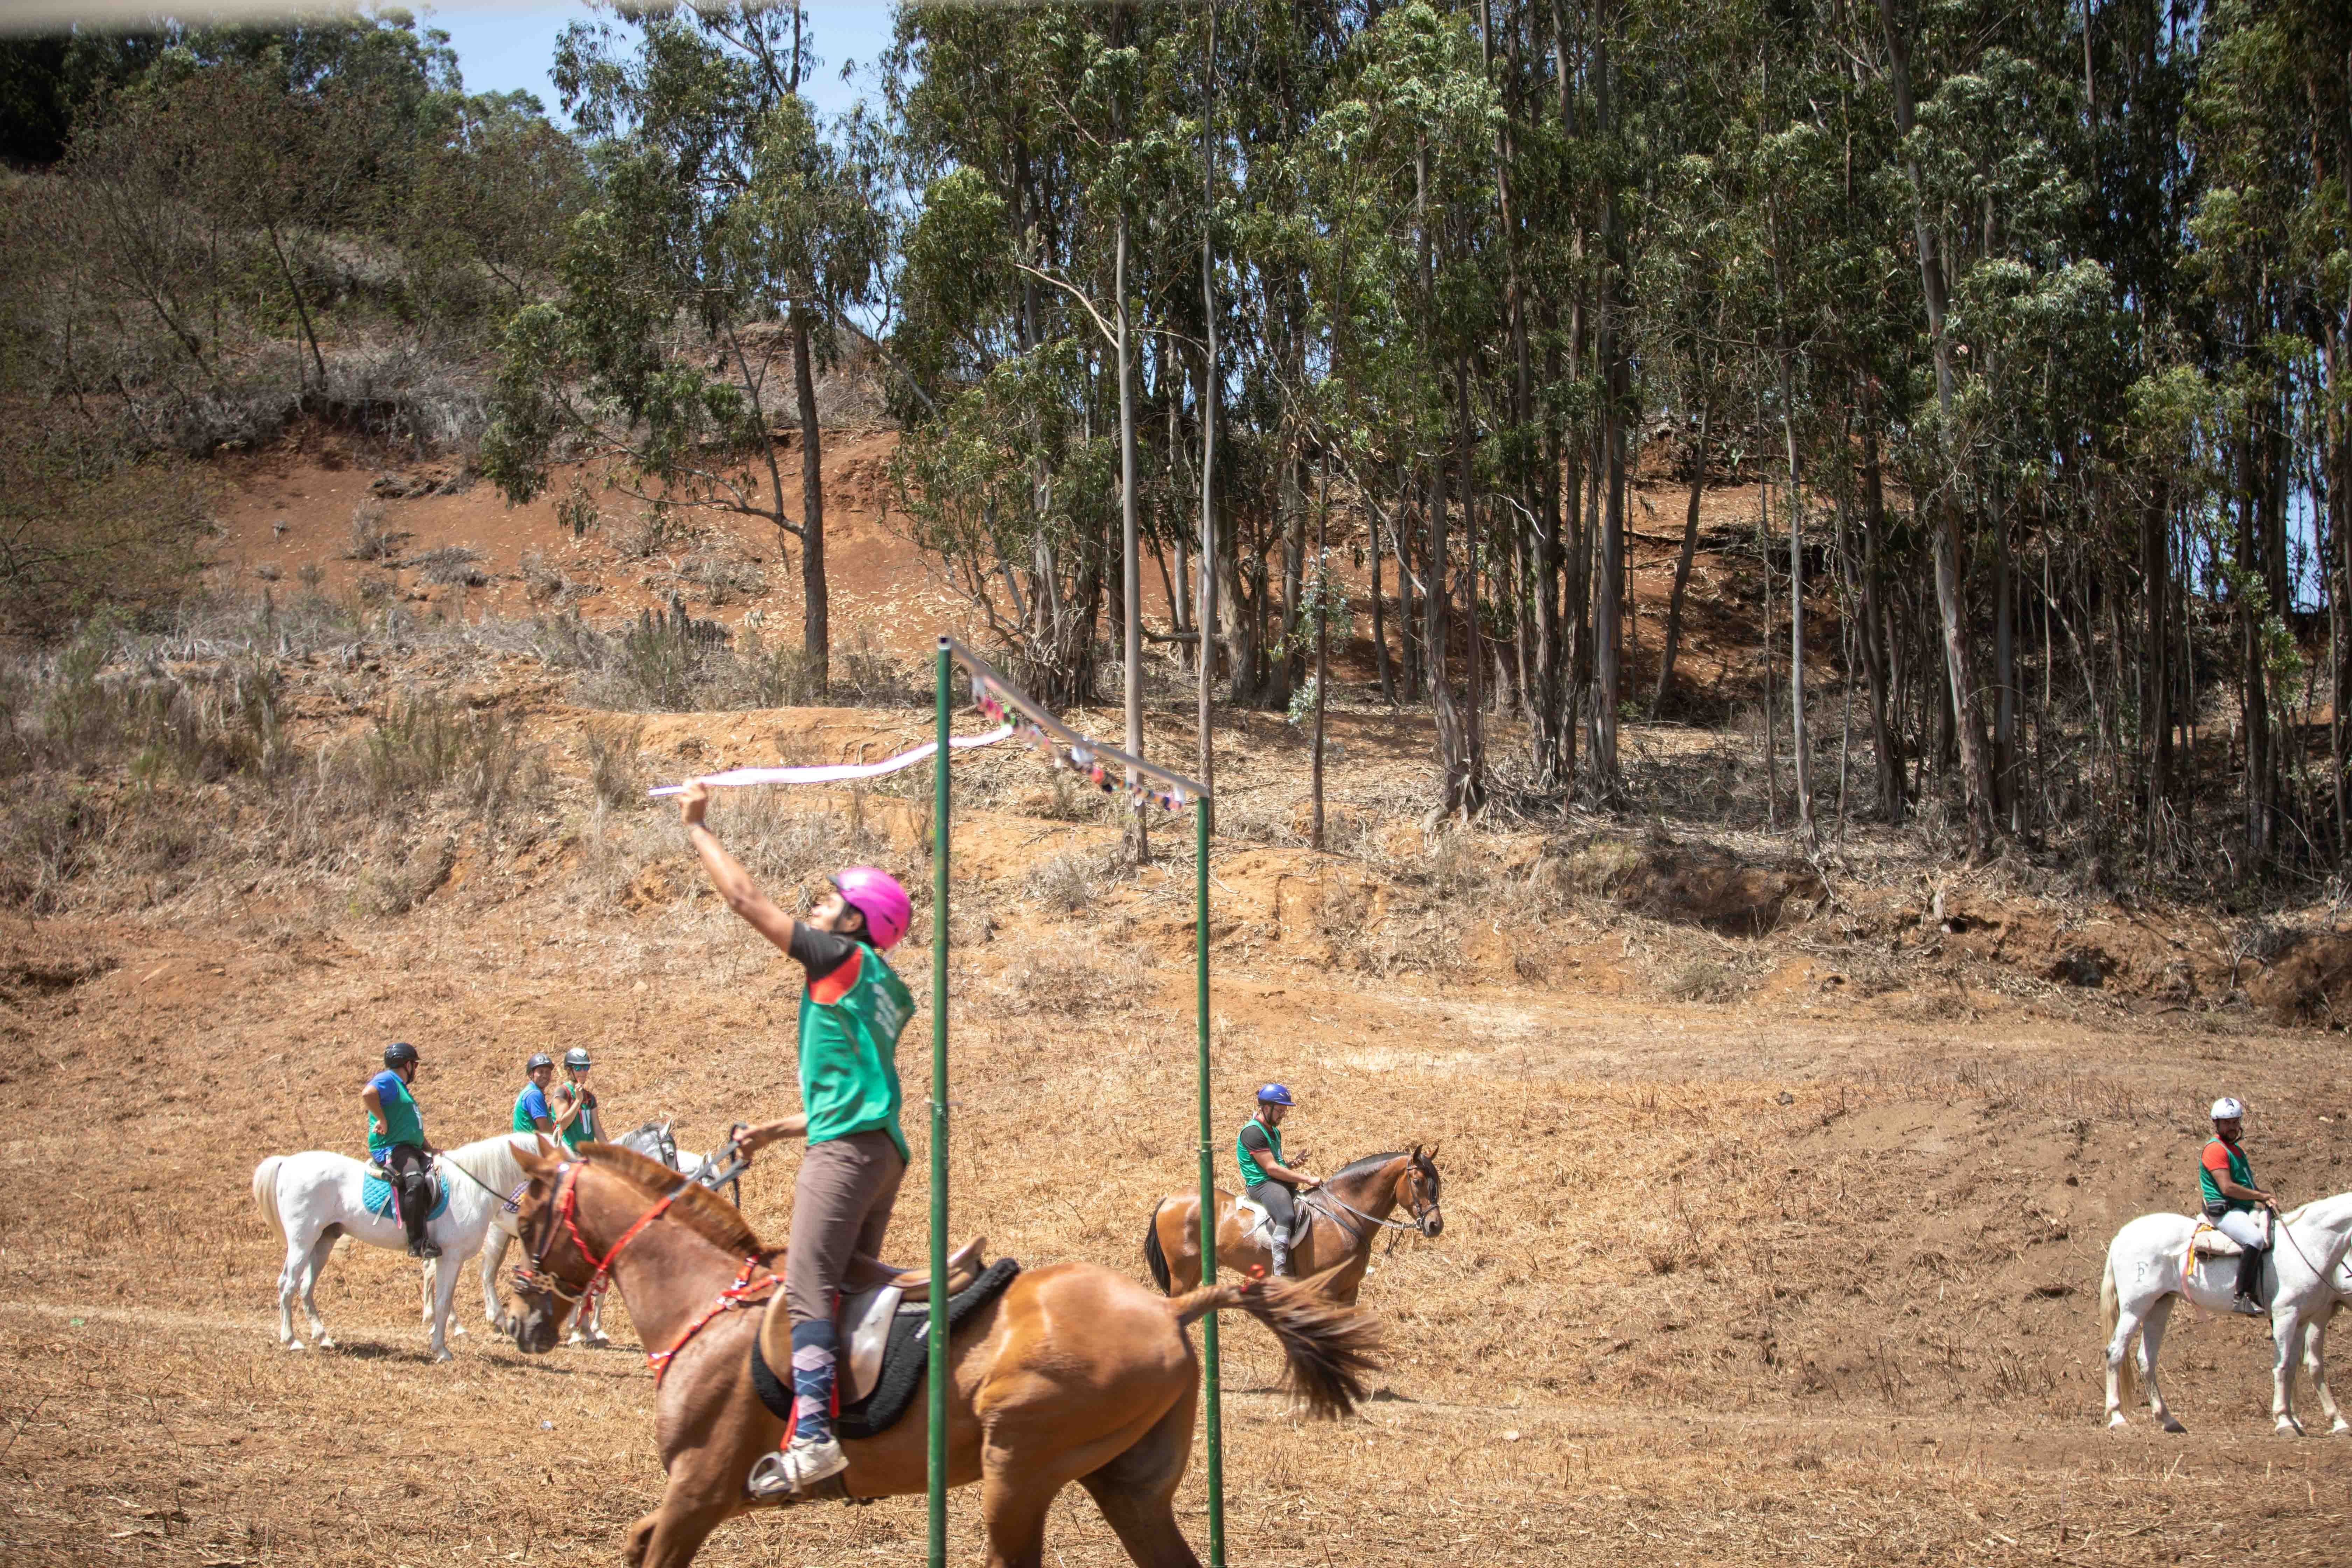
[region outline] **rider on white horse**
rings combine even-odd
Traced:
[[[2250,1163],[2239,1144],[2244,1111],[2240,1100],[2227,1096],[2214,1102],[2210,1113],[2215,1135],[2202,1150],[2199,1175],[2206,1221],[2243,1248],[2232,1308],[2241,1314],[2261,1316],[2267,1310],[2259,1301],[2259,1289],[2276,1217],[2276,1205],[2273,1194],[2256,1185]]]
[[[417,1105],[409,1087],[420,1066],[416,1049],[407,1042],[395,1042],[383,1051],[383,1068],[368,1082],[361,1096],[370,1114],[369,1139],[370,1160],[383,1168],[388,1182],[399,1191],[398,1205],[411,1257],[436,1259],[442,1253],[426,1233],[432,1202],[429,1172],[431,1147],[425,1139]]]
[[[1290,1273],[1289,1248],[1296,1215],[1294,1189],[1310,1185],[1314,1180],[1294,1165],[1285,1163],[1278,1128],[1295,1101],[1285,1085],[1270,1082],[1258,1090],[1256,1114],[1242,1127],[1235,1143],[1236,1159],[1247,1196],[1265,1208],[1271,1231],[1272,1273],[1278,1277]]]

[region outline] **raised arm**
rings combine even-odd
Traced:
[[[680,797],[681,819],[713,885],[732,910],[780,950],[789,952],[795,919],[759,890],[745,868],[719,841],[703,820],[710,793],[707,785],[698,781],[688,784]]]

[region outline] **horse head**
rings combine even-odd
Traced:
[[[1442,1235],[1444,1224],[1441,1207],[1443,1182],[1433,1160],[1438,1145],[1430,1145],[1426,1151],[1417,1143],[1408,1156],[1397,1187],[1398,1203],[1411,1214],[1419,1231],[1426,1237],[1433,1239]]]
[[[515,1268],[512,1282],[517,1305],[509,1324],[518,1348],[527,1353],[543,1353],[554,1347],[594,1279],[595,1263],[583,1249],[570,1216],[580,1164],[542,1133],[535,1138],[536,1148],[517,1147],[513,1152],[529,1180],[519,1202],[516,1236],[525,1260]]]

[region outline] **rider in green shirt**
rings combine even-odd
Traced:
[[[2241,1102],[2231,1096],[2214,1102],[2210,1113],[2215,1136],[2202,1149],[2198,1174],[2203,1208],[2208,1222],[2243,1247],[2232,1310],[2246,1315],[2263,1315],[2259,1290],[2277,1210],[2273,1194],[2256,1185],[2251,1164],[2240,1144],[2244,1110]]]
[[[576,1047],[567,1050],[564,1058],[565,1082],[555,1087],[549,1100],[555,1116],[557,1135],[566,1147],[575,1151],[587,1142],[603,1141],[601,1109],[596,1096],[587,1084],[593,1063],[586,1048]]]
[[[704,823],[709,787],[696,781],[681,794],[681,818],[715,887],[733,910],[804,968],[805,983],[799,1007],[797,1056],[802,1111],[744,1133],[736,1145],[745,1155],[779,1138],[805,1135],[808,1145],[798,1173],[784,1267],[784,1303],[791,1325],[795,1416],[786,1447],[756,1462],[747,1486],[753,1498],[776,1499],[804,1491],[847,1468],[831,1420],[839,1346],[834,1303],[853,1256],[879,1257],[909,1151],[899,1123],[902,1095],[894,1057],[898,1037],[914,1011],[914,997],[883,957],[909,930],[912,906],[903,888],[887,873],[871,867],[846,867],[832,878],[834,888],[803,920],[795,919],[765,897]]]
[[[1290,1241],[1297,1214],[1294,1189],[1312,1184],[1313,1179],[1294,1165],[1285,1163],[1278,1127],[1295,1102],[1286,1086],[1271,1082],[1258,1090],[1256,1114],[1243,1127],[1236,1140],[1235,1152],[1241,1176],[1248,1196],[1266,1209],[1271,1228],[1272,1271],[1276,1277],[1288,1275]]]

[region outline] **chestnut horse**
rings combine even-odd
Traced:
[[[1107,1268],[1067,1261],[1020,1272],[997,1300],[960,1324],[950,1347],[949,1484],[980,1482],[990,1568],[1035,1568],[1043,1563],[1045,1521],[1053,1500],[1073,1480],[1088,1490],[1133,1561],[1149,1568],[1199,1568],[1173,1518],[1172,1498],[1190,1457],[1200,1371],[1186,1326],[1208,1313],[1236,1305],[1273,1331],[1286,1355],[1286,1384],[1313,1415],[1346,1415],[1361,1398],[1378,1342],[1371,1322],[1306,1287],[1224,1283],[1168,1301]],[[772,1291],[782,1252],[763,1247],[733,1205],[639,1154],[593,1142],[571,1154],[543,1142],[522,1160],[530,1178],[519,1215],[516,1344],[527,1353],[551,1349],[578,1300],[609,1278],[621,1292],[656,1369],[655,1431],[668,1478],[659,1505],[630,1528],[625,1552],[630,1568],[676,1568],[689,1562],[717,1524],[757,1506],[744,1492],[751,1466],[783,1436],[784,1426],[756,1393],[749,1363],[761,1319],[745,1300]],[[862,1499],[926,1490],[927,1396],[919,1394],[908,1416],[874,1439],[847,1441],[842,1495]]]
[[[1327,1277],[1321,1286],[1339,1305],[1354,1306],[1376,1235],[1381,1229],[1415,1230],[1433,1240],[1442,1233],[1441,1180],[1433,1161],[1437,1146],[1381,1153],[1360,1159],[1297,1194],[1297,1203],[1310,1217],[1309,1227],[1291,1251],[1292,1267],[1301,1278]],[[1159,1289],[1171,1296],[1197,1288],[1202,1279],[1197,1193],[1164,1197],[1154,1210],[1143,1244],[1147,1264]],[[1218,1188],[1217,1258],[1220,1271],[1263,1275],[1271,1268],[1271,1253],[1260,1232],[1245,1235],[1234,1195]],[[1400,1206],[1412,1215],[1410,1223],[1388,1217]]]

